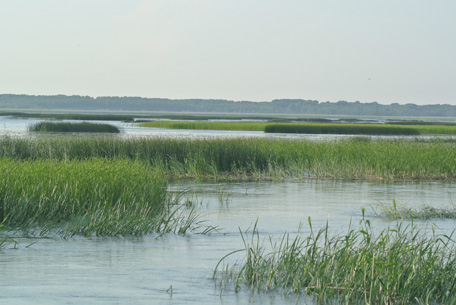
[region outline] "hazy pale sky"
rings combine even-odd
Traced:
[[[340,100],[383,103],[456,104],[456,1],[452,0],[174,0],[15,0],[0,0],[0,93],[47,95],[133,96],[177,98],[215,98],[237,100],[266,101],[281,98],[296,98],[335,102]]]

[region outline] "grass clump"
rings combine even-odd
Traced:
[[[76,123],[66,122],[38,122],[40,123],[33,124],[28,127],[28,132],[72,132],[95,133],[121,133],[118,127],[109,124],[105,124],[85,122]]]
[[[13,243],[14,244],[16,244],[16,241],[11,238],[10,236],[4,235],[4,227],[3,223],[0,223],[0,250],[7,247],[9,245]]]
[[[53,230],[67,237],[77,234],[85,236],[120,236],[132,234],[139,235],[157,231],[168,214],[167,199],[167,185],[162,172],[138,161],[97,159],[65,161],[47,160],[28,161],[7,159],[0,159],[0,219],[8,230],[21,230],[27,233],[38,231],[40,235]]]
[[[403,205],[396,204],[396,201],[393,199],[392,205],[386,204],[379,204],[377,210],[373,209],[376,215],[380,214],[390,218],[397,219],[420,219],[441,218],[456,219],[456,206],[452,205],[451,207],[443,208],[434,207],[429,205],[424,204],[416,207],[411,207]]]
[[[236,292],[246,286],[253,292],[280,291],[284,293],[310,294],[319,303],[370,304],[409,304],[413,303],[432,304],[454,304],[456,300],[456,284],[455,277],[456,267],[455,242],[451,236],[428,235],[411,225],[398,224],[394,227],[375,233],[368,220],[363,220],[357,230],[350,228],[347,234],[330,237],[328,225],[316,232],[310,227],[311,232],[307,237],[299,234],[293,239],[286,233],[279,242],[273,242],[271,237],[269,246],[272,250],[268,253],[260,240],[258,231],[254,230],[250,241],[241,233],[245,247],[245,259],[232,266],[220,267],[223,260],[218,264],[214,273],[214,277],[222,288],[233,287]]]

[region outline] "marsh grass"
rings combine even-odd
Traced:
[[[140,126],[145,127],[163,128],[172,129],[191,129],[214,130],[234,130],[257,131],[264,131],[265,122],[238,122],[240,121],[232,122],[221,122],[203,121],[199,120],[197,121],[153,121],[141,123]]]
[[[28,126],[28,132],[72,132],[95,133],[121,133],[118,127],[108,124],[95,123],[85,122],[76,123],[68,122],[39,122]]]
[[[268,133],[294,133],[317,134],[341,134],[364,135],[404,135],[443,134],[447,135],[452,134],[456,134],[456,125],[443,123],[441,124],[437,122],[433,124],[398,124],[394,123],[376,124],[371,123],[367,124],[345,123],[341,121],[332,123],[328,120],[315,119],[314,121],[306,118],[307,122],[290,122],[281,118],[280,120],[271,120],[263,122],[215,122],[198,120],[196,121],[153,121],[141,123],[139,126],[161,128],[184,129],[228,130],[261,131]]]
[[[183,218],[179,208],[168,200],[166,191],[167,183],[162,172],[142,162],[129,160],[115,160],[99,159],[66,161],[46,160],[29,161],[6,159],[0,159],[0,217],[6,229],[20,229],[26,234],[35,234],[44,235],[50,232],[56,232],[64,236],[80,235],[87,236],[109,236],[140,235],[158,231],[165,232],[176,230]]]
[[[372,208],[375,214],[395,219],[422,219],[439,218],[443,218],[456,219],[456,205],[452,205],[448,207],[444,208],[435,207],[428,205],[424,204],[412,207],[404,205],[399,204],[398,205],[394,199],[393,200],[392,204],[380,204]]]
[[[392,125],[432,125],[451,126],[456,126],[456,123],[454,122],[440,122],[426,121],[410,120],[408,121],[388,121],[387,124]]]
[[[240,232],[245,248],[228,254],[218,264],[214,272],[214,278],[221,289],[232,289],[236,292],[247,287],[252,293],[261,292],[277,291],[287,294],[307,294],[313,296],[318,303],[371,304],[456,304],[456,283],[455,279],[456,269],[455,242],[452,235],[437,235],[433,232],[424,232],[412,225],[397,224],[378,233],[372,229],[368,220],[362,219],[358,230],[350,226],[346,234],[331,236],[328,225],[314,232],[309,218],[310,234],[306,236],[299,233],[295,238],[286,233],[277,243],[271,238],[266,246],[260,238],[258,230],[254,228],[251,236]],[[231,255],[240,251],[246,252],[244,259],[232,265],[224,265],[224,260]]]
[[[14,244],[16,245],[17,243],[11,236],[5,235],[4,231],[5,231],[3,222],[1,223],[0,224],[0,250],[5,248],[9,246],[10,244]]]
[[[111,159],[120,158],[141,161],[160,168],[168,175],[176,178],[209,179],[271,179],[294,178],[342,179],[411,180],[429,179],[450,180],[456,178],[456,143],[437,140],[428,142],[420,141],[385,140],[345,140],[322,142],[303,140],[271,139],[200,139],[196,140],[186,139],[151,138],[147,139],[120,139],[104,137],[85,138],[81,137],[66,137],[39,139],[23,139],[3,137],[0,140],[0,157],[31,160],[47,159],[62,160],[82,160],[94,158],[106,158]]]
[[[267,133],[288,133],[311,134],[335,134],[358,135],[418,135],[421,133],[416,129],[410,128],[364,124],[273,124],[265,126],[264,131]]]

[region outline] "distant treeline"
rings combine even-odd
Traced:
[[[419,106],[414,104],[408,104],[402,105],[395,103],[388,105],[383,105],[376,102],[368,103],[339,101],[335,103],[329,102],[320,102],[313,100],[287,99],[279,99],[268,102],[235,101],[212,99],[179,99],[128,97],[99,97],[95,98],[88,96],[68,96],[64,95],[44,96],[1,94],[0,99],[0,109],[37,109],[41,110],[58,109],[81,111],[93,111],[97,110],[112,111],[184,112],[213,113],[273,114],[318,115],[356,115],[379,116],[413,116],[456,117],[456,106],[445,104]]]

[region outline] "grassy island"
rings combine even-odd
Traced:
[[[314,134],[339,134],[362,135],[422,135],[427,134],[431,135],[446,134],[456,134],[456,125],[452,124],[437,123],[433,124],[419,124],[415,122],[402,122],[401,124],[393,123],[378,124],[366,123],[362,124],[346,123],[333,123],[327,122],[323,123],[309,122],[271,122],[267,121],[261,122],[238,121],[230,122],[208,121],[199,120],[193,121],[159,121],[153,121],[140,123],[140,126],[147,127],[177,129],[194,129],[217,130],[263,131],[269,133],[291,133]]]
[[[108,124],[95,123],[85,122],[76,123],[66,122],[38,122],[40,123],[33,124],[28,127],[28,132],[43,132],[66,133],[70,132],[89,133],[121,133],[118,127]]]

